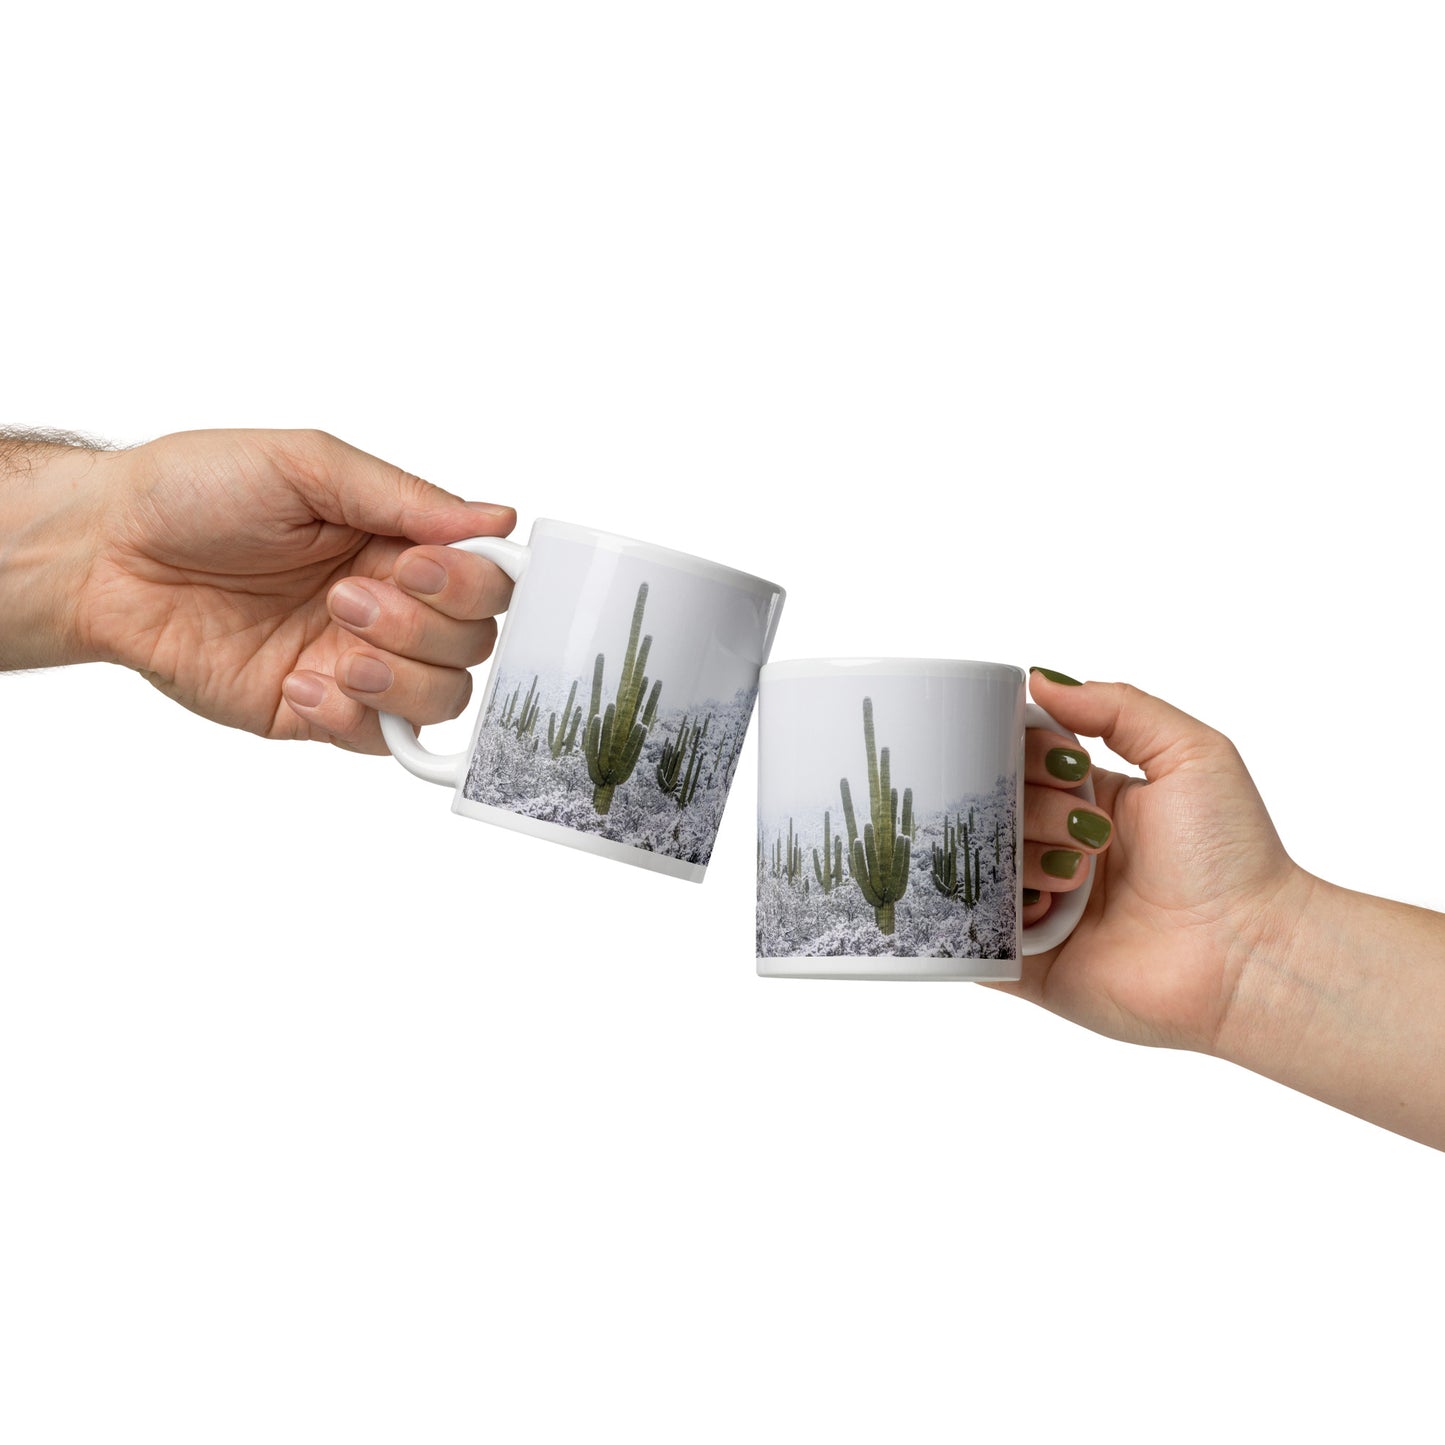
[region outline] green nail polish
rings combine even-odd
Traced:
[[[1051,876],[1063,879],[1072,879],[1077,871],[1083,855],[1075,850],[1063,849],[1052,849],[1044,852],[1040,860],[1043,871]]]
[[[1022,901],[1025,906],[1031,906],[1035,904],[1040,900],[1041,894],[1040,889],[1024,888],[1022,891]]]
[[[1031,671],[1039,673],[1047,679],[1056,683],[1073,686],[1083,685],[1079,680],[1057,671],[1046,668],[1034,666]]]
[[[1087,775],[1090,767],[1090,760],[1087,754],[1080,750],[1061,747],[1056,747],[1047,752],[1044,760],[1047,771],[1056,778],[1067,781],[1079,781]]]
[[[1068,814],[1067,827],[1070,835],[1087,846],[1095,849],[1102,848],[1108,841],[1112,828],[1110,821],[1103,815],[1089,811],[1075,809]]]

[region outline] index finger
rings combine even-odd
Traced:
[[[484,619],[505,611],[509,604],[513,586],[512,580],[494,563],[484,558],[446,546],[422,545],[408,549],[397,558],[391,579],[399,589],[433,607],[450,618],[467,621]]]

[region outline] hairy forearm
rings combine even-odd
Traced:
[[[96,498],[94,470],[102,453],[76,439],[53,433],[28,434],[0,431],[0,670],[46,667],[91,660],[79,625],[77,605],[90,565]]]
[[[1298,907],[1290,911],[1290,922],[1253,946],[1215,1048],[1222,1057],[1422,1143],[1445,1150],[1445,915],[1357,893],[1308,877]]]

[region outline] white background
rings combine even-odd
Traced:
[[[317,425],[469,495],[642,536],[778,579],[790,589],[776,656],[872,652],[975,656],[1139,682],[1225,729],[1240,743],[1295,858],[1337,882],[1441,907],[1439,598],[1445,110],[1440,12],[1428,4],[769,4],[26,6],[4,22],[0,404],[11,422],[72,426],[124,442],[197,425]],[[388,761],[254,739],[197,720],[123,672],[97,667],[0,679],[4,854],[0,984],[0,1435],[7,1441],[470,1441],[1439,1440],[1441,1156],[1216,1061],[1105,1042],[1012,999],[975,988],[761,982],[751,959],[753,741],[702,888],[488,830]],[[461,746],[465,721],[427,737]]]

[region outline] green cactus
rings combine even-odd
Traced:
[[[702,759],[699,755],[699,747],[706,733],[710,718],[705,720],[701,729],[694,728],[691,750],[687,769],[683,776],[677,797],[678,807],[683,808],[689,804],[696,792],[699,780]]]
[[[790,886],[794,885],[803,875],[802,848],[800,840],[796,840],[793,827],[793,821],[790,816],[786,853],[783,858],[784,872]]]
[[[691,735],[687,718],[685,714],[676,741],[664,740],[661,759],[655,769],[656,780],[664,793],[672,794],[677,790],[682,772],[682,763]]]
[[[662,682],[655,682],[644,706],[642,701],[647,692],[646,661],[652,641],[651,635],[640,637],[649,584],[643,582],[639,588],[615,702],[609,703],[603,713],[601,702],[605,655],[599,652],[595,662],[587,727],[583,744],[590,777],[594,785],[593,805],[598,814],[607,814],[616,788],[632,775],[656,712]]]
[[[574,678],[559,723],[556,713],[550,714],[547,735],[549,749],[553,758],[557,759],[574,751],[576,738],[581,718],[581,707],[574,706],[578,683]]]
[[[980,901],[982,893],[982,881],[981,850],[976,848],[974,852],[974,903],[976,904]]]
[[[843,841],[841,837],[832,837],[830,813],[825,810],[822,856],[821,862],[818,849],[813,849],[814,874],[824,894],[830,894],[834,888],[840,886],[844,880],[843,859]]]
[[[521,689],[519,684],[508,700],[502,712],[499,716],[499,726],[505,730],[511,726],[515,707]]]
[[[913,813],[911,788],[905,789],[900,832],[897,789],[891,788],[889,749],[877,752],[871,697],[863,700],[865,750],[867,757],[870,815],[860,838],[848,779],[839,780],[848,835],[848,853],[853,877],[866,901],[874,908],[876,924],[882,934],[891,935],[895,929],[895,904],[907,890]]]
[[[971,865],[971,851],[968,845],[966,828],[961,836],[964,866],[964,870],[961,889],[965,907],[971,910],[974,906],[976,901],[976,895]]]
[[[512,725],[517,734],[519,740],[524,740],[531,735],[535,726],[541,702],[536,696],[538,678],[535,674],[532,683],[519,711],[515,714]]]
[[[957,871],[958,837],[951,824],[945,820],[943,845],[933,845],[931,876],[934,887],[947,898],[957,897],[962,890]]]

